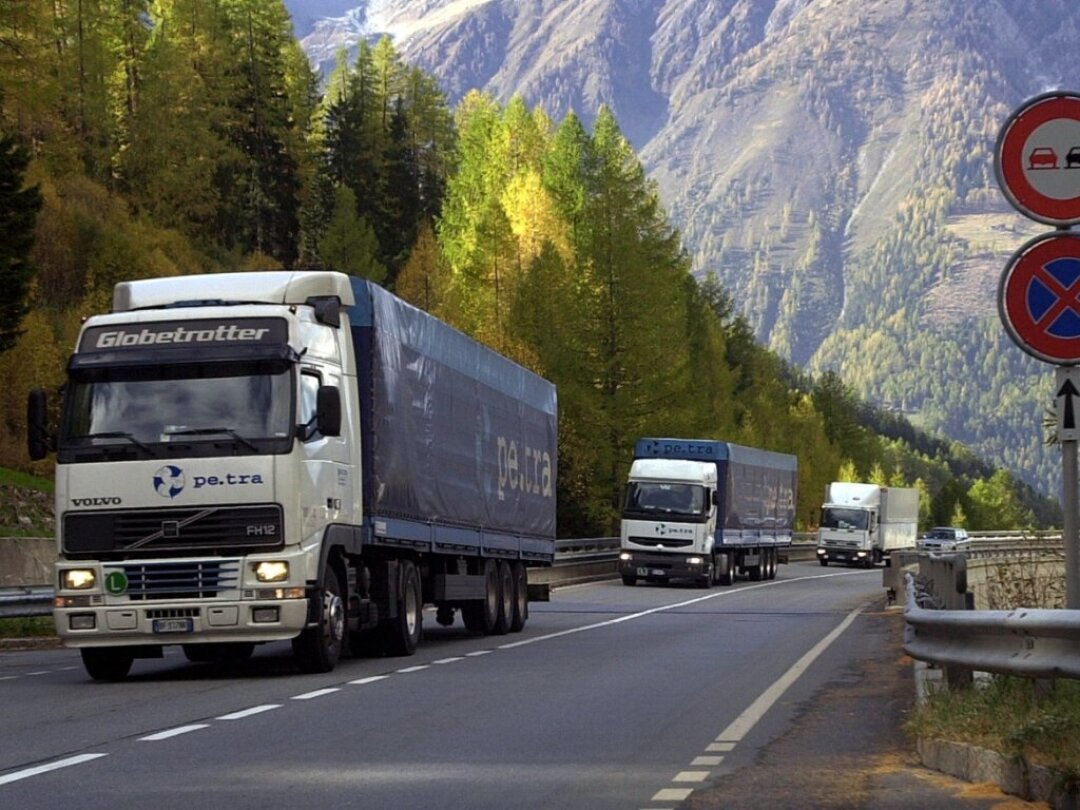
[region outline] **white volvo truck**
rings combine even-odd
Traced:
[[[123,679],[136,658],[160,657],[165,645],[179,645],[194,662],[246,659],[258,643],[289,640],[301,671],[329,671],[351,644],[411,655],[421,637],[423,604],[436,604],[439,623],[451,624],[457,610],[470,631],[497,634],[522,630],[528,614],[526,566],[549,566],[554,559],[557,423],[555,386],[368,281],[330,272],[265,272],[165,278],[120,283],[115,287],[112,312],[87,319],[68,367],[58,432],[48,430],[45,392],[32,391],[28,407],[31,456],[56,450],[57,551],[54,618],[64,644],[80,649],[86,669],[95,679]]]

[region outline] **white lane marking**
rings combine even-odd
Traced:
[[[10,676],[0,676],[0,681],[13,680],[18,678],[18,676],[8,675]]]
[[[427,669],[431,665],[418,665],[414,666],[397,670],[396,669],[396,673],[411,673]]]
[[[49,674],[49,671],[36,671],[32,672],[26,673],[27,677],[34,676]]]
[[[724,758],[723,756],[698,756],[691,762],[691,766],[700,767],[714,767],[721,764]]]
[[[363,685],[386,679],[389,675],[376,675],[350,681],[347,683],[354,685]]]
[[[725,596],[731,596],[762,588],[776,587],[814,579],[847,576],[862,572],[840,572],[836,573],[810,576],[793,579],[777,580],[735,589],[719,591],[673,604],[659,606],[643,611],[618,617],[608,620],[501,645],[497,649],[510,649],[591,630],[598,629],[641,618],[653,614],[685,607]],[[482,653],[470,653],[469,655],[484,654]]]
[[[291,700],[309,700],[333,693],[339,691],[339,687],[329,687],[298,695],[292,696]]]
[[[671,780],[674,782],[691,782],[698,783],[703,782],[709,777],[709,771],[684,771],[679,773]]]
[[[859,607],[847,615],[844,620],[801,658],[785,673],[770,686],[717,737],[717,741],[740,741],[798,678],[847,628],[864,609]]]
[[[652,801],[683,801],[692,794],[693,789],[687,788],[667,788],[659,790],[652,798]]]
[[[447,664],[459,661],[464,660],[464,656],[457,656],[453,657],[437,660],[432,664],[439,665]]]
[[[268,711],[279,708],[281,708],[281,704],[264,704],[220,716],[214,719],[221,720],[236,720],[241,719]]]
[[[478,651],[471,652],[466,654],[467,657],[476,657],[485,655],[490,654],[494,650],[482,650]]]
[[[732,742],[716,742],[707,746],[706,751],[711,752],[728,752],[733,750],[736,744]]]
[[[159,741],[209,727],[209,724],[193,724],[178,727],[139,738],[140,741]]]
[[[92,753],[74,756],[43,765],[33,767],[0,776],[0,785],[6,784],[55,770],[76,765],[106,756],[108,755],[104,753]]]

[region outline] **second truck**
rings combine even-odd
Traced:
[[[624,584],[688,579],[705,588],[715,584],[730,585],[740,573],[752,580],[775,579],[782,550],[791,545],[796,503],[797,461],[795,456],[736,445],[728,442],[698,439],[643,438],[636,442],[622,510],[619,571]]]

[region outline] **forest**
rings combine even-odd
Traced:
[[[117,280],[241,270],[330,268],[372,279],[553,381],[559,392],[558,532],[561,537],[608,536],[616,527],[620,492],[636,438],[647,435],[715,438],[799,456],[798,528],[813,528],[827,481],[866,480],[921,489],[922,525],[953,524],[977,530],[1061,525],[1059,505],[959,446],[920,432],[902,418],[870,407],[834,371],[812,376],[755,342],[753,328],[716,276],[694,277],[681,237],[612,112],[601,107],[589,131],[572,112],[557,122],[517,97],[505,104],[476,91],[451,108],[434,78],[405,63],[389,38],[362,45],[323,80],[311,69],[280,0],[0,0],[0,465],[49,477],[50,465],[30,462],[25,449],[25,401],[30,388],[59,389],[81,318],[109,307]]]

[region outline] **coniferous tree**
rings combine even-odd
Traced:
[[[0,352],[11,349],[20,333],[20,324],[27,310],[27,292],[33,269],[29,259],[35,236],[35,222],[42,203],[38,187],[24,188],[25,173],[30,159],[28,154],[12,135],[4,134],[0,136]]]

